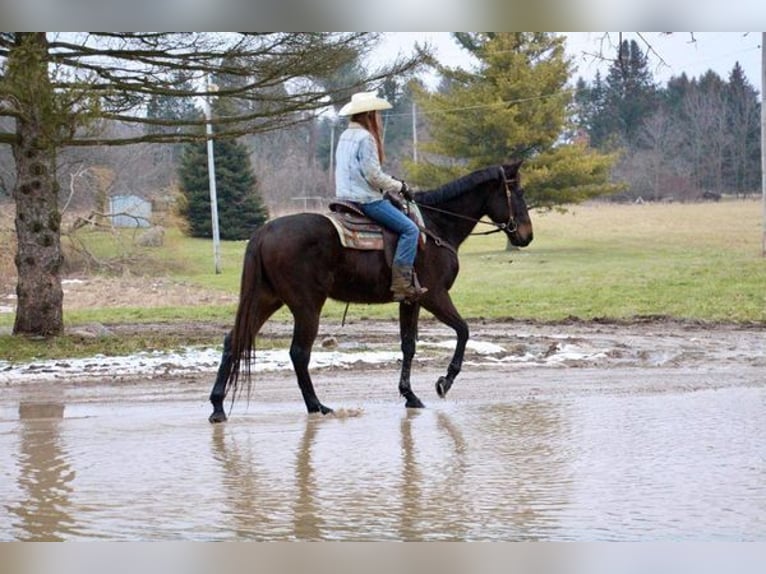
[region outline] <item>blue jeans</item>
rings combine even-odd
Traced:
[[[415,223],[393,205],[390,201],[384,199],[368,203],[360,204],[362,211],[370,218],[399,235],[393,262],[395,266],[409,267],[413,266],[417,251],[417,244],[419,237],[419,230]]]

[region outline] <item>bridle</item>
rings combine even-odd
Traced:
[[[471,233],[470,235],[489,235],[503,231],[507,233],[513,233],[519,228],[515,217],[512,200],[511,183],[516,181],[516,178],[508,179],[502,165],[499,169],[501,176],[501,185],[503,186],[508,208],[508,221],[504,223],[498,223],[481,219],[476,219],[456,213],[431,206],[422,204],[415,202],[420,208],[450,216],[459,219],[469,221],[475,224],[481,224],[493,226],[495,228],[487,231]]]

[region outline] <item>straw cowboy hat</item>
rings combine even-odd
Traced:
[[[342,107],[338,113],[342,116],[350,116],[364,112],[389,109],[393,106],[385,100],[376,96],[375,92],[360,92],[352,95],[351,100]]]

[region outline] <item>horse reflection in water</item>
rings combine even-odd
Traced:
[[[332,223],[322,214],[300,213],[273,219],[257,230],[249,241],[244,258],[239,303],[232,331],[225,338],[221,363],[210,397],[214,409],[208,420],[213,423],[225,421],[224,398],[231,392],[232,405],[239,387],[240,375],[244,375],[249,391],[256,336],[265,322],[285,304],[295,319],[290,355],[307,411],[325,414],[333,411],[318,400],[308,369],[312,347],[317,335],[322,307],[328,298],[344,302],[371,304],[391,303],[394,299],[389,289],[391,272],[383,251],[364,251],[343,248]],[[428,241],[419,251],[415,265],[418,278],[429,291],[415,303],[402,302],[399,307],[401,344],[403,358],[398,388],[408,408],[420,408],[424,406],[411,388],[410,371],[416,345],[419,312],[422,307],[455,331],[458,341],[446,374],[436,382],[437,395],[446,396],[460,370],[469,333],[468,326],[455,307],[449,294],[459,269],[457,250],[479,223],[490,224],[494,231],[503,231],[512,245],[524,247],[533,240],[533,231],[520,180],[520,162],[481,169],[433,190],[415,193],[414,201],[422,211]]]
[[[279,448],[280,456],[274,457],[274,441],[246,426],[215,425],[212,430],[211,452],[222,470],[225,502],[226,531],[236,540],[290,540],[311,541],[334,540],[463,540],[471,514],[470,499],[460,498],[471,490],[466,486],[467,448],[461,431],[445,413],[407,410],[399,422],[380,428],[382,434],[398,429],[400,442],[375,459],[353,447],[353,453],[339,448],[337,438],[368,423],[355,415],[350,419],[310,415],[298,426],[287,425],[290,429],[285,433],[285,420],[267,432],[295,438]],[[330,466],[325,462],[340,455],[345,463]],[[440,448],[430,448],[433,440]]]
[[[406,541],[426,541],[429,537],[447,541],[460,541],[466,539],[466,516],[472,513],[468,502],[459,495],[464,491],[465,474],[468,466],[466,458],[466,443],[460,430],[444,412],[436,412],[436,438],[445,438],[450,449],[435,448],[434,452],[444,453],[441,462],[448,461],[440,471],[431,473],[426,470],[426,477],[417,456],[418,451],[412,425],[417,424],[421,410],[408,410],[400,425],[402,460],[402,507],[400,513],[400,538]],[[431,531],[436,524],[440,525],[438,531]]]

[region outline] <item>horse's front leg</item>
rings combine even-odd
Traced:
[[[225,336],[221,361],[213,388],[210,395],[210,401],[213,406],[213,412],[209,417],[209,422],[214,423],[226,422],[227,418],[223,407],[226,391],[226,384],[231,371],[232,356],[231,349],[231,332]]]
[[[440,377],[436,384],[436,391],[439,396],[444,398],[450,389],[461,370],[466,346],[469,336],[469,330],[467,324],[456,310],[448,293],[445,293],[443,297],[433,297],[428,300],[428,305],[424,305],[438,320],[454,329],[457,338],[455,351],[448,367],[446,376]]]
[[[318,333],[319,317],[321,310],[321,306],[317,309],[303,308],[291,309],[295,320],[293,338],[289,352],[297,378],[300,389],[308,412],[326,414],[332,413],[333,409],[327,407],[320,402],[316,394],[309,372],[309,367],[312,347]]]
[[[406,401],[405,406],[408,408],[423,408],[425,406],[412,390],[410,381],[411,367],[412,361],[415,353],[417,337],[417,329],[420,305],[417,303],[400,303],[400,326],[401,348],[403,356],[399,387],[399,391]]]

